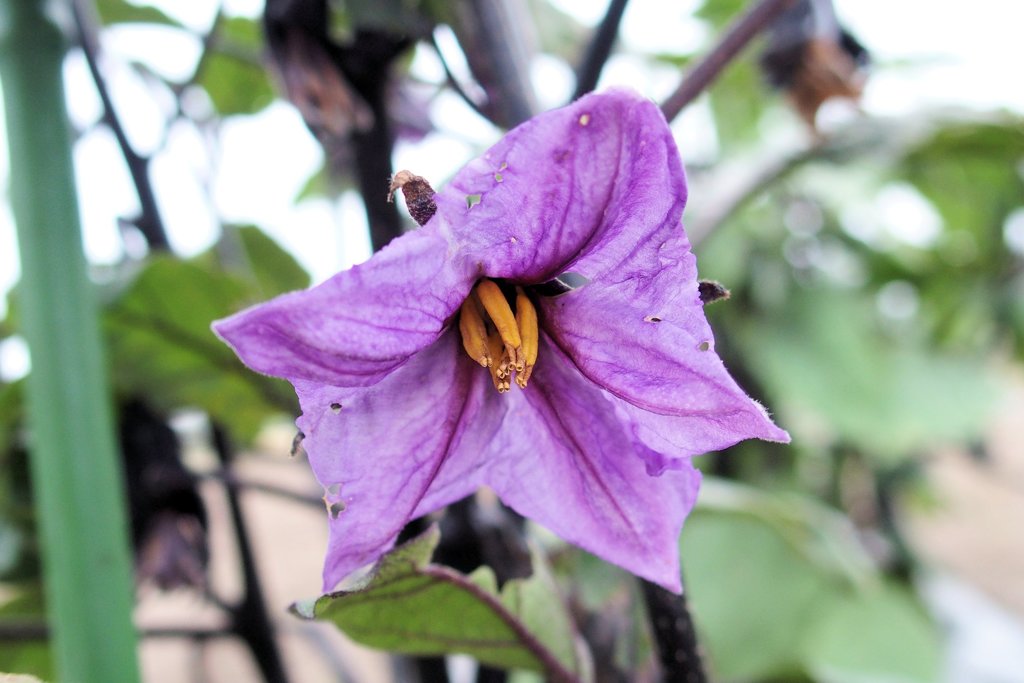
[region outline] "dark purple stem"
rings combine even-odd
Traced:
[[[654,637],[655,643],[662,669],[662,680],[666,683],[707,683],[707,677],[702,664],[695,628],[687,606],[685,595],[676,595],[661,587],[641,579],[641,587]]]
[[[140,204],[140,213],[134,223],[152,250],[169,251],[170,246],[149,176],[149,158],[139,155],[131,145],[114,107],[98,64],[99,45],[96,36],[96,27],[90,20],[86,9],[82,7],[82,0],[75,0],[71,4],[81,46],[104,109],[103,120],[114,134],[122,153],[136,189]]]
[[[249,647],[266,683],[287,683],[287,678],[263,597],[262,588],[258,573],[247,527],[236,487],[228,480],[224,486],[235,531],[236,541],[243,571],[244,591],[243,597],[233,610],[232,619],[232,629]],[[214,447],[222,468],[229,468],[233,459],[233,451],[226,432],[220,425],[214,424],[213,431]]]
[[[671,121],[713,82],[724,69],[747,45],[758,33],[769,25],[793,0],[761,0],[730,26],[713,49],[691,69],[685,74],[678,87],[661,105],[661,109],[667,120]]]
[[[595,88],[617,38],[620,24],[629,0],[610,0],[605,16],[598,28],[577,71],[576,78],[576,87],[571,100],[575,100],[591,91]]]

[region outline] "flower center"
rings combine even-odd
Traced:
[[[515,287],[514,309],[496,282],[483,278],[473,289],[460,308],[459,327],[464,349],[471,359],[490,370],[495,388],[501,393],[509,391],[513,373],[518,387],[525,389],[537,359],[539,339],[537,313],[532,302],[521,287]]]

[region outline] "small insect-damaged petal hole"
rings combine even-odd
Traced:
[[[336,501],[331,503],[327,505],[328,513],[332,519],[336,519],[345,511],[346,507],[345,503],[341,501]]]
[[[697,348],[701,351],[706,351],[710,350],[711,346],[711,342],[706,340],[700,343]]]
[[[335,414],[339,414],[343,407],[341,403],[335,402],[330,404],[330,410]]]

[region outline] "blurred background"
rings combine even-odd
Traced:
[[[707,308],[718,350],[735,377],[794,437],[790,446],[751,442],[699,459],[707,481],[680,544],[689,597],[715,681],[1022,683],[1024,671],[1024,92],[1017,84],[1024,6],[996,0],[957,3],[814,0],[781,16],[707,90],[670,122],[690,177],[690,198],[684,218],[702,277],[722,282],[733,296]],[[102,305],[110,374],[115,388],[135,541],[143,676],[148,681],[272,680],[258,644],[271,642],[287,680],[404,681],[401,663],[349,643],[330,626],[299,621],[285,612],[291,602],[316,595],[326,535],[321,494],[293,440],[294,397],[287,384],[251,374],[208,330],[211,321],[279,293],[308,286],[364,259],[412,219],[384,201],[390,169],[410,169],[438,186],[525,116],[571,101],[610,7],[580,0],[332,1],[310,14],[299,0],[196,2],[78,2],[85,47],[71,48],[64,69],[85,250]],[[0,670],[51,676],[42,633],[42,593],[26,467],[21,385],[32,365],[17,324],[18,254],[11,210],[0,199],[0,302]],[[623,19],[596,87],[627,85],[660,103],[748,4],[737,0],[611,2]],[[635,623],[636,597],[619,571],[567,550],[555,564],[579,610],[614,619],[613,656],[639,663],[651,650]],[[15,174],[0,135],[0,183]]]

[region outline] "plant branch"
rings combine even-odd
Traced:
[[[450,4],[454,19],[452,25],[471,70],[488,97],[482,108],[490,120],[500,127],[511,128],[528,119],[536,112],[535,94],[529,78],[530,42],[526,29],[530,26],[522,0],[466,0]]]
[[[287,679],[266,607],[246,524],[241,508],[238,491],[229,479],[226,483],[225,490],[235,531],[237,547],[243,572],[244,592],[242,599],[233,610],[233,631],[247,643],[267,683],[286,683]],[[233,451],[224,428],[214,422],[213,429],[213,440],[215,449],[222,468],[228,468],[233,458]]]
[[[438,43],[435,35],[431,32],[430,41],[435,53],[440,61],[446,76],[447,83],[458,96],[476,113],[483,118],[487,120],[487,115],[483,110],[480,104],[473,100],[459,82],[451,70],[448,61]]]
[[[82,49],[90,72],[103,105],[103,120],[114,134],[134,183],[140,204],[140,213],[133,223],[143,235],[152,250],[169,251],[170,247],[165,227],[161,218],[149,174],[150,159],[139,154],[132,146],[118,117],[105,82],[98,65],[99,47],[95,23],[91,19],[88,9],[83,4],[85,0],[73,0],[71,6]]]
[[[324,503],[321,497],[291,490],[287,488],[262,482],[258,482],[240,478],[229,469],[224,469],[213,472],[197,475],[200,479],[216,481],[238,489],[253,491],[270,495],[297,503],[312,507],[323,508]]]
[[[661,105],[662,111],[668,121],[672,121],[677,115],[712,83],[724,69],[747,45],[758,33],[769,25],[793,0],[760,0],[751,9],[732,24],[709,53],[685,74],[678,87]]]
[[[729,192],[705,202],[708,208],[686,226],[691,245],[695,246],[715,231],[753,198],[769,187],[801,166],[817,157],[822,151],[822,147],[814,146],[796,150],[779,158],[773,158],[754,168],[749,178],[736,186]]]
[[[641,587],[654,637],[655,643],[662,669],[662,680],[666,683],[707,683],[707,677],[702,663],[694,625],[687,606],[685,595],[676,595],[659,586],[641,579]]]
[[[573,101],[591,91],[595,88],[617,38],[620,24],[629,0],[610,0],[606,13],[594,36],[576,73],[576,87],[572,97]]]

